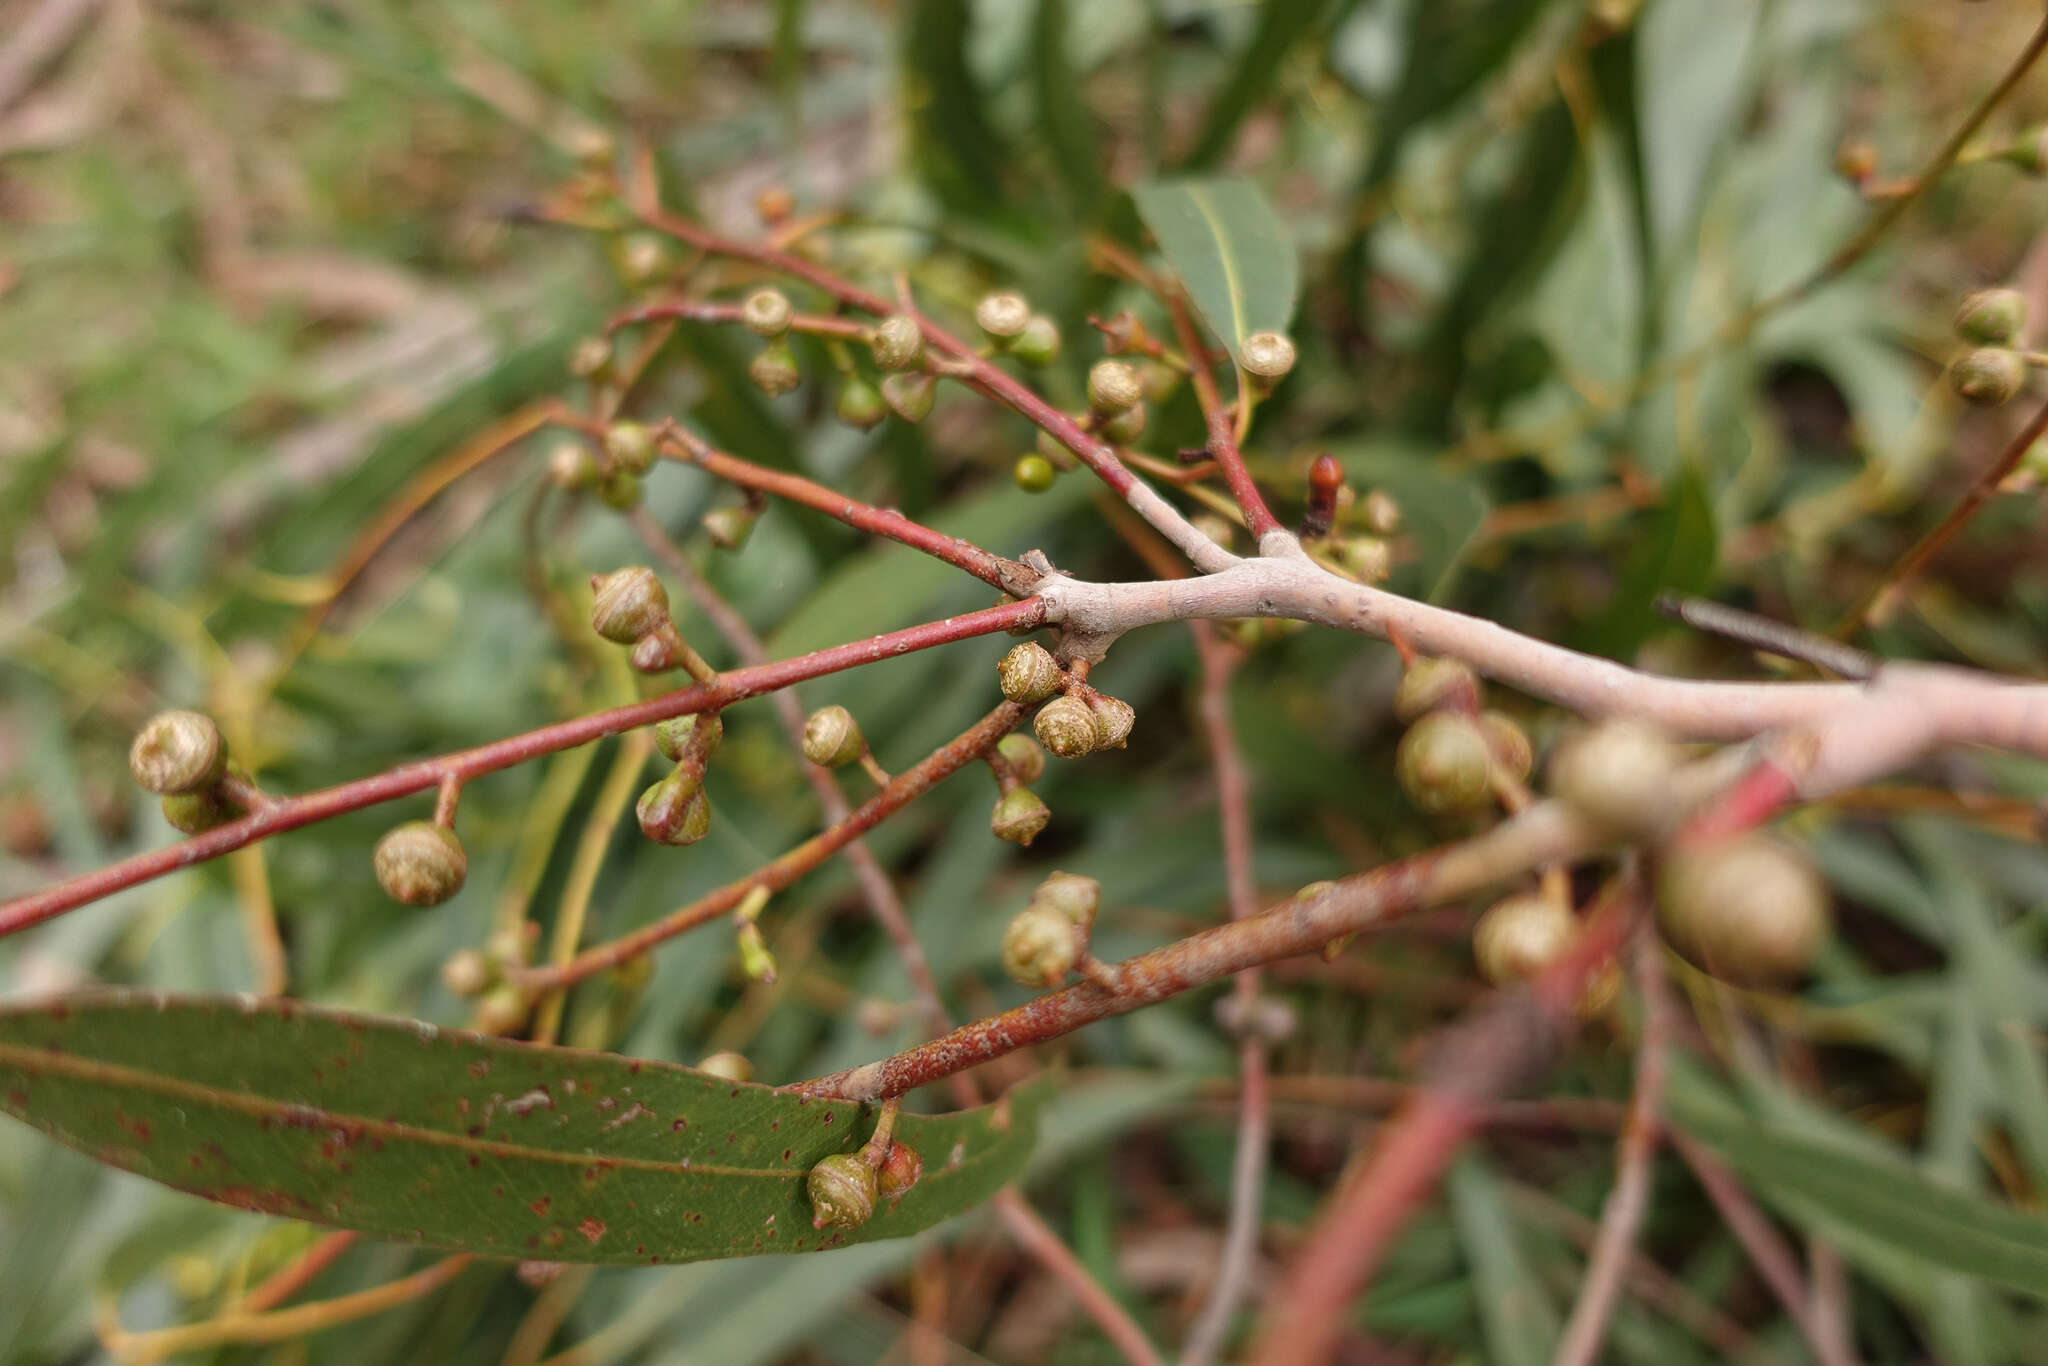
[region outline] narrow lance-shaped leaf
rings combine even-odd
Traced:
[[[1286,228],[1255,183],[1239,178],[1208,178],[1149,182],[1131,190],[1138,211],[1204,322],[1238,358],[1244,337],[1262,331],[1286,331],[1293,317],[1299,286],[1298,254]]]
[[[873,1131],[874,1107],[802,1097],[654,1061],[510,1042],[408,1021],[324,1011],[289,1001],[98,992],[0,1011],[0,1107],[103,1162],[215,1201],[424,1245],[494,1256],[600,1263],[659,1263],[814,1250],[914,1233],[982,1202],[1022,1170],[1033,1142],[1033,1096],[1017,1095],[976,1110],[937,1117],[902,1114],[895,1134],[924,1158],[923,1180],[857,1229],[813,1229],[804,1177],[822,1156],[859,1149]]]

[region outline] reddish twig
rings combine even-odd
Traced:
[[[1168,291],[1163,296],[1181,346],[1190,358],[1190,378],[1206,423],[1208,449],[1245,518],[1245,524],[1255,541],[1282,527],[1265,503],[1247,469],[1237,441],[1232,411],[1224,404],[1209,365],[1203,359],[1201,341],[1183,297],[1176,291]]]
[[[324,1234],[257,1286],[232,1304],[228,1312],[235,1314],[260,1313],[276,1307],[302,1290],[358,1240],[358,1234],[350,1229]]]
[[[712,324],[739,324],[745,321],[743,306],[738,304],[676,299],[629,309],[613,315],[604,326],[607,335],[626,327],[658,321],[678,320]],[[795,332],[853,340],[865,340],[872,329],[853,319],[835,316],[798,313],[789,318],[788,329]]]
[[[1091,1275],[1059,1237],[1012,1188],[1004,1188],[992,1201],[1008,1229],[1024,1249],[1061,1281],[1096,1322],[1103,1327],[1111,1342],[1126,1360],[1140,1366],[1164,1366],[1163,1360],[1139,1326]]]
[[[574,983],[629,959],[662,942],[733,910],[756,888],[781,891],[949,775],[977,761],[1021,720],[1026,708],[1006,701],[955,739],[895,777],[879,793],[836,824],[750,874],[714,890],[672,913],[617,939],[587,949],[562,964],[524,968],[510,974],[511,980],[526,989],[551,989]]]
[[[713,710],[813,678],[921,649],[1043,622],[1045,606],[1035,598],[908,628],[755,668],[732,670],[714,680],[636,703],[583,716],[456,753],[401,766],[374,776],[290,798],[281,798],[232,822],[180,843],[129,858],[0,906],[0,935],[14,933],[111,894],[231,852],[269,836],[436,787],[452,776],[464,782],[538,757],[677,716]]]

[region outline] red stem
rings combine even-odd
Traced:
[[[1164,297],[1180,344],[1189,357],[1191,380],[1206,423],[1209,451],[1241,511],[1254,541],[1281,527],[1252,481],[1238,447],[1231,412],[1223,403],[1213,375],[1205,360],[1201,342],[1185,303],[1177,293],[1168,292]]]
[[[451,776],[461,781],[676,716],[712,710],[809,679],[950,642],[1042,623],[1046,607],[1039,599],[1026,599],[814,652],[761,667],[728,671],[713,681],[548,726],[468,750],[401,766],[377,775],[295,797],[279,799],[239,819],[181,843],[141,854],[0,906],[0,935],[12,934],[116,892],[220,856],[272,835],[435,787]]]

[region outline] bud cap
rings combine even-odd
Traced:
[[[1289,337],[1277,332],[1263,331],[1247,335],[1240,344],[1240,360],[1245,370],[1253,376],[1269,381],[1278,380],[1290,372],[1296,362],[1296,347]]]
[[[867,750],[866,742],[856,721],[845,707],[834,705],[818,709],[807,719],[803,735],[803,752],[810,762],[829,768],[841,767],[858,761]]]
[[[1086,703],[1075,697],[1061,696],[1046,702],[1034,717],[1034,732],[1039,742],[1051,753],[1063,758],[1079,757],[1093,751],[1099,743],[1099,734],[1094,712]]]
[[[465,882],[467,866],[463,847],[453,831],[427,820],[415,820],[396,826],[381,838],[372,856],[376,878],[387,894],[407,905],[425,907],[441,904],[456,894]]]
[[[1022,295],[1008,291],[987,294],[978,302],[975,312],[976,323],[991,339],[1006,340],[1017,337],[1024,332],[1032,317],[1029,304]]]
[[[1001,689],[1005,697],[1014,702],[1034,704],[1050,697],[1059,687],[1061,670],[1050,652],[1036,642],[1026,642],[1013,647],[998,664]]]
[[[774,338],[787,331],[793,316],[793,307],[785,294],[775,288],[762,288],[748,295],[741,305],[742,321],[749,330],[765,338]]]
[[[226,773],[226,746],[213,719],[190,709],[160,712],[145,724],[131,745],[129,760],[132,775],[140,786],[153,794],[166,795],[189,793],[211,786]]]
[[[1135,369],[1126,362],[1106,358],[1091,367],[1087,381],[1087,394],[1092,410],[1104,414],[1120,413],[1142,402],[1144,394],[1143,385]]]
[[[990,832],[1002,840],[1027,847],[1050,821],[1050,809],[1029,787],[1018,786],[999,797],[991,813]]]
[[[873,1214],[878,1191],[877,1173],[858,1154],[842,1153],[825,1157],[811,1169],[807,1179],[807,1189],[813,1210],[813,1228],[856,1228],[866,1223]]]
[[[669,621],[669,601],[664,587],[652,569],[642,566],[631,566],[591,578],[595,596],[591,618],[592,627],[601,638],[619,644],[632,644]]]
[[[896,371],[908,369],[919,361],[923,353],[923,340],[921,328],[913,316],[898,313],[885,318],[875,326],[870,343],[876,365],[883,370]]]

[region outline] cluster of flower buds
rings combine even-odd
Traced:
[[[582,439],[565,439],[554,448],[549,457],[549,478],[562,490],[593,490],[605,504],[623,511],[637,506],[642,500],[642,479],[658,456],[655,430],[642,423],[620,419],[606,426],[595,451]],[[585,351],[594,345],[605,350],[605,363],[609,364],[609,344],[594,337],[578,347],[578,365],[596,363],[596,353]]]
[[[655,571],[645,566],[630,566],[605,574],[592,574],[593,603],[590,620],[593,630],[604,640],[631,647],[631,663],[637,671],[653,673],[686,666],[699,678],[708,676],[708,668],[686,643],[671,617],[667,593]]]
[[[226,743],[212,718],[196,711],[172,710],[155,715],[141,728],[131,746],[128,765],[139,786],[160,797],[163,816],[173,827],[187,834],[200,834],[244,814],[227,787],[229,778],[246,781],[246,777],[228,755]]]
[[[723,724],[718,712],[673,717],[656,725],[655,742],[662,757],[674,765],[670,772],[644,790],[635,807],[641,831],[650,839],[665,845],[685,846],[701,840],[708,831],[711,813],[703,785],[708,762],[723,740]]]
[[[924,1160],[914,1147],[893,1137],[895,1114],[886,1110],[874,1137],[858,1151],[830,1155],[815,1164],[807,1176],[806,1188],[813,1210],[813,1228],[858,1228],[872,1219],[879,1201],[899,1201],[920,1182]]]
[[[1519,725],[1503,712],[1481,709],[1482,695],[1476,675],[1459,661],[1422,656],[1408,663],[1392,703],[1396,718],[1409,725],[1396,751],[1396,777],[1415,806],[1431,815],[1451,815],[1476,811],[1490,801],[1497,787],[1525,783],[1533,765],[1533,748]]]
[[[524,1024],[531,1007],[531,995],[511,979],[511,974],[528,962],[540,927],[533,921],[524,921],[493,933],[482,949],[459,949],[443,961],[440,968],[441,983],[454,996],[477,1000],[472,1027],[486,1034],[509,1034]]]
[[[2028,358],[2020,349],[2026,329],[2027,307],[2025,296],[2013,288],[1994,288],[1969,295],[1960,306],[1954,324],[1958,336],[1973,347],[1953,361],[1948,375],[1953,391],[1969,403],[1994,407],[2015,397],[2026,381]]]
[[[1006,974],[1021,985],[1043,989],[1060,985],[1085,954],[1100,905],[1100,885],[1095,879],[1057,871],[1040,883],[1028,904],[1009,921],[1002,940],[1001,959]]]

